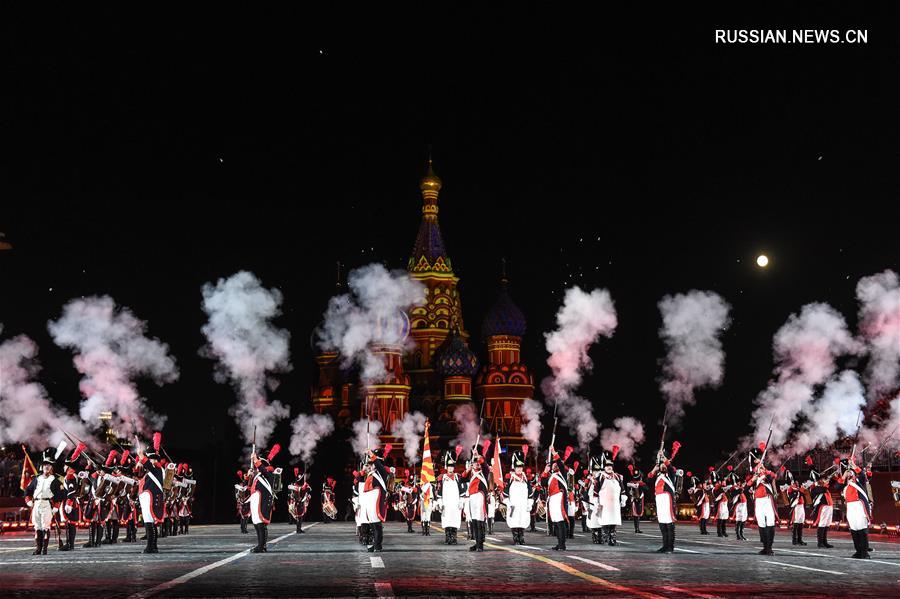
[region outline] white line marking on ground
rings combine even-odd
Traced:
[[[537,547],[526,545],[520,545],[520,547],[524,547],[530,549],[541,551],[545,551],[545,549]]]
[[[144,599],[185,583],[212,570],[225,565],[246,556],[251,552],[248,549],[241,552],[203,567],[199,568],[181,576],[141,592],[132,595],[127,599]],[[285,539],[296,535],[296,532],[293,531],[268,542],[271,544],[275,544]],[[318,522],[308,525],[307,530],[318,524]]]
[[[761,560],[765,563],[807,570],[831,574],[834,575],[845,575],[845,573],[803,566],[780,562]]]
[[[394,597],[394,592],[390,583],[386,582],[375,582],[376,596],[381,597]]]
[[[608,571],[621,571],[618,568],[599,562],[573,555],[568,555],[567,557],[586,563],[596,566]]]
[[[672,586],[662,586],[661,589],[684,594],[691,596],[696,597],[703,599],[717,599],[717,596],[709,595],[692,591],[678,587]]]
[[[370,563],[372,568],[386,568],[382,558],[377,556],[370,556]]]
[[[678,547],[674,547],[675,551],[679,551],[688,553],[697,554],[703,554],[702,552],[691,550],[686,549]]]
[[[778,551],[783,552],[793,553],[801,555],[839,559],[851,560],[890,565],[895,566],[900,566],[900,563],[869,559],[870,560],[858,560],[858,559],[846,556],[822,554],[803,551],[780,548]]]
[[[497,538],[492,536],[486,536],[485,538],[496,542],[500,542],[500,539]]]

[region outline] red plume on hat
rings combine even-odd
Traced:
[[[455,448],[455,453],[457,461],[463,449],[462,445],[457,445]]]
[[[629,473],[633,474],[634,470],[634,465],[629,463],[627,466]]]
[[[152,437],[152,443],[154,450],[158,452],[160,449],[162,440],[162,436],[160,432],[155,432]]]
[[[805,459],[805,464],[809,466],[812,466],[813,464],[813,460],[811,456],[807,455]]]
[[[529,449],[529,445],[527,444],[523,444],[522,448],[523,458],[527,460],[527,457]]]
[[[579,464],[579,461],[576,460],[573,464],[573,470],[575,470],[577,472]]]
[[[73,462],[79,458],[81,454],[86,448],[86,444],[82,442],[79,442],[76,447],[71,456],[69,460]]]
[[[486,438],[483,442],[482,447],[482,451],[481,449],[482,456],[486,457],[491,444],[491,440]]]
[[[276,443],[271,449],[268,454],[267,459],[271,462],[275,457],[281,450],[281,445]]]
[[[764,451],[766,448],[766,444],[765,442],[761,442],[758,444],[758,448],[760,451]]]
[[[841,458],[838,456],[836,456],[833,461],[834,461],[834,464],[840,464]]]
[[[297,467],[296,466],[293,470],[295,477],[299,477],[300,473],[299,472],[299,468]]]
[[[392,444],[386,444],[384,447],[384,457],[387,457],[390,452],[391,452],[392,448]]]
[[[327,483],[329,487],[334,488],[336,481],[331,477],[327,477],[326,482]]]
[[[244,475],[244,474],[242,470],[238,470],[237,473],[236,473],[239,480],[243,481]]]
[[[733,466],[728,464],[727,469],[729,472],[733,471]]]
[[[709,472],[714,472],[715,470],[716,469],[712,466],[711,466],[707,468]]]
[[[585,469],[583,470],[582,471],[582,476],[587,476],[589,473],[590,472],[586,469]]]
[[[620,450],[620,446],[614,444],[612,447],[612,460],[614,461],[616,458]]]
[[[564,453],[563,462],[566,462],[571,455],[575,449],[571,446],[567,446]]]
[[[115,460],[119,453],[115,450],[111,450],[106,461],[105,466],[109,467],[113,464]]]
[[[130,450],[124,450],[121,457],[120,464],[120,465],[124,466],[126,465],[130,455]]]
[[[691,471],[687,471],[686,474],[687,478],[688,477],[694,476],[693,475]]]
[[[677,440],[673,442],[672,447],[672,454],[670,458],[670,460],[674,460],[675,457],[681,447],[681,443]]]

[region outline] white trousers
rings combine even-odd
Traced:
[[[35,500],[31,515],[31,521],[36,531],[37,530],[50,530],[52,517],[52,505],[50,501],[44,500]]]
[[[833,511],[833,506],[824,505],[819,508],[818,516],[818,520],[817,527],[828,527],[832,523]]]
[[[674,523],[674,512],[671,495],[667,493],[662,493],[655,496],[656,509],[657,513],[657,521],[661,524],[667,524]]]
[[[758,527],[772,527],[776,526],[776,515],[774,509],[774,503],[771,497],[755,498],[755,515]]]
[[[805,524],[805,505],[798,505],[793,508],[792,513],[791,524]]]
[[[855,531],[862,530],[867,530],[869,526],[869,519],[862,501],[851,501],[846,504],[847,517],[847,521],[850,529]]]
[[[747,503],[739,503],[734,506],[735,522],[746,522],[748,516],[747,513]]]

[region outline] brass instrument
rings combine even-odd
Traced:
[[[169,491],[173,488],[176,466],[174,463],[168,463],[165,468],[163,480],[163,487],[164,491]]]

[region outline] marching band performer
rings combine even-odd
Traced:
[[[365,512],[361,503],[364,492],[366,474],[368,467],[364,462],[360,464],[359,469],[353,472],[353,495],[354,515],[357,528],[357,533],[360,544],[364,545],[368,545],[369,531],[369,526],[365,519]]]
[[[529,496],[530,516],[530,521],[529,532],[536,532],[536,520],[543,519],[546,511],[546,502],[544,498],[544,490],[537,472],[533,473],[530,468],[525,468],[526,476],[529,480],[531,484],[531,492]]]
[[[423,536],[430,536],[430,527],[431,517],[434,506],[434,486],[427,480],[422,480],[419,484],[419,510]]]
[[[462,482],[455,471],[455,465],[462,447],[458,445],[454,456],[450,451],[445,453],[443,470],[439,482],[438,494],[441,504],[441,525],[445,532],[445,544],[452,545],[457,545],[457,532],[461,524],[461,496]]]
[[[469,477],[466,486],[465,496],[468,504],[468,517],[471,524],[472,538],[475,542],[468,551],[483,551],[483,545],[485,537],[485,521],[487,514],[487,505],[489,492],[488,483],[482,470],[485,459],[473,450],[473,456],[469,464],[469,468],[463,473],[463,478]]]
[[[334,487],[336,482],[333,478],[327,477],[322,487],[321,497],[323,518],[323,524],[327,523],[329,520],[336,521],[337,509],[335,503]]]
[[[139,495],[143,520],[145,526],[147,543],[143,553],[158,553],[158,527],[165,517],[165,497],[164,490],[165,468],[159,453],[162,439],[161,433],[157,432],[153,434],[152,448],[140,460],[142,475],[139,485]]]
[[[600,478],[603,472],[602,457],[592,456],[590,460],[590,472],[588,486],[586,491],[586,495],[588,504],[587,515],[587,524],[592,536],[592,543],[597,544],[602,544],[601,525],[600,521],[601,509],[599,503],[599,492]]]
[[[775,473],[767,469],[763,461],[759,458],[751,484],[754,490],[754,511],[763,548],[759,553],[763,555],[774,555],[772,548],[774,542],[777,519],[777,514],[775,502],[774,483],[776,477]],[[765,443],[760,443],[760,451],[765,451]]]
[[[407,470],[405,482],[400,485],[400,490],[401,514],[407,522],[407,533],[414,533],[413,524],[417,513],[418,503],[418,488],[414,483],[412,473]]]
[[[570,445],[562,458],[556,453],[554,448],[550,447],[550,455],[551,463],[544,469],[549,468],[548,485],[548,497],[547,502],[550,521],[554,524],[558,544],[551,549],[561,551],[566,550],[566,539],[568,535],[568,485],[564,474],[566,470],[565,462],[574,450]]]
[[[743,533],[746,522],[748,518],[748,502],[745,487],[745,482],[738,478],[734,472],[728,475],[731,480],[730,502],[733,510],[735,521],[735,531],[736,539],[740,541],[747,540]]]
[[[118,541],[113,541],[114,529],[117,532],[119,521],[117,489],[118,487],[119,473],[117,467],[118,451],[112,450],[108,455],[104,467],[104,474],[102,475],[106,480],[105,491],[101,499],[100,506],[100,521],[105,532],[105,537],[101,542],[104,544],[111,544]]]
[[[249,488],[247,484],[249,475],[249,470],[247,474],[241,470],[237,470],[237,477],[239,482],[234,485],[235,490],[236,510],[238,516],[240,520],[240,530],[242,534],[248,534],[247,522],[250,516],[249,493]]]
[[[577,519],[577,507],[579,503],[576,495],[577,489],[577,485],[575,479],[579,463],[575,461],[572,467],[568,468],[566,475],[566,479],[568,487],[567,500],[567,513],[568,519],[567,538],[574,539],[574,534],[575,522]]]
[[[817,548],[833,548],[833,545],[829,544],[827,540],[827,533],[832,521],[833,509],[833,500],[830,488],[831,478],[821,476],[814,468],[809,475],[810,481],[814,483],[810,493],[812,501],[811,504],[813,512],[814,523],[817,528]]]
[[[871,473],[857,466],[852,459],[842,461],[844,472],[841,478],[842,482],[842,487],[841,491],[846,503],[846,515],[847,521],[856,552],[850,557],[860,559],[869,559],[868,531],[871,520],[871,510],[870,499],[864,488]]]
[[[790,513],[790,521],[792,528],[792,544],[803,546],[808,544],[801,539],[806,517],[804,493],[798,481],[794,479],[789,470],[784,470],[789,476],[791,482],[787,493],[789,501]]]
[[[707,488],[711,479],[709,478],[704,482],[698,482],[693,488],[688,490],[688,493],[693,495],[696,510],[698,518],[700,533],[702,535],[708,535],[707,524],[711,514],[710,498]],[[713,467],[710,467],[710,475],[714,475]]]
[[[295,520],[296,526],[296,534],[303,534],[302,523],[311,499],[311,490],[309,484],[307,483],[305,474],[301,475],[299,468],[294,468],[295,482],[288,486],[289,494],[288,511],[291,517]]]
[[[196,482],[193,477],[193,472],[188,462],[180,465],[182,473],[182,490],[178,506],[179,534],[188,534],[190,523],[192,516],[192,506]]]
[[[120,461],[120,468],[124,484],[119,499],[119,503],[120,523],[125,525],[126,531],[124,542],[128,543],[137,541],[137,528],[136,523],[138,510],[137,497],[138,485],[137,480],[133,477],[137,463],[133,456],[130,455],[130,451],[125,450]],[[133,476],[125,476],[126,472]]]
[[[724,538],[728,538],[727,529],[727,524],[730,517],[730,512],[729,508],[731,487],[727,475],[725,480],[719,480],[714,483],[712,495],[715,506],[717,530],[717,537]]]
[[[636,468],[633,464],[629,464],[628,469],[632,479],[626,485],[629,491],[630,505],[630,511],[634,525],[634,532],[637,534],[643,534],[640,528],[640,520],[644,513],[645,491],[647,485],[640,470]]]
[[[79,443],[65,462],[66,474],[63,482],[65,497],[60,506],[60,521],[66,524],[66,539],[60,550],[65,551],[73,551],[77,532],[77,525],[81,518],[81,506],[79,497],[81,490],[81,482],[85,478],[79,478],[74,467],[86,447],[84,443]]]
[[[579,506],[579,513],[581,517],[581,532],[584,533],[590,532],[587,524],[590,508],[590,503],[588,493],[590,486],[590,471],[586,468],[581,471],[582,477],[578,480],[576,496]]]
[[[486,516],[487,534],[493,534],[493,525],[496,514],[498,504],[497,495],[499,491],[495,487],[488,495]]]
[[[366,547],[369,552],[381,552],[383,540],[383,523],[386,519],[389,495],[388,482],[389,474],[383,462],[384,455],[390,452],[390,445],[387,445],[384,450],[380,449],[371,450],[368,455],[368,469],[361,498],[361,504],[364,511],[364,522],[369,525],[371,532],[371,544]]]
[[[40,474],[32,478],[25,491],[25,497],[26,505],[31,508],[31,521],[35,531],[35,542],[36,548],[32,555],[46,555],[50,537],[52,519],[58,508],[58,502],[62,501],[65,496],[65,492],[59,480],[54,474],[54,460],[50,455],[51,450],[46,450],[43,454]],[[59,446],[64,449],[65,445]]]
[[[612,546],[617,544],[616,526],[621,525],[621,504],[620,499],[622,491],[621,478],[613,469],[615,459],[619,450],[619,445],[613,445],[612,451],[604,451],[601,456],[603,470],[598,478],[597,498],[600,514],[599,520],[601,535],[601,544],[605,542]]]
[[[258,457],[255,453],[250,457],[253,465],[252,474],[252,482],[250,486],[250,505],[251,519],[257,532],[257,546],[250,550],[253,554],[267,552],[268,526],[270,522],[274,504],[274,469],[270,463],[280,451],[281,446],[275,443],[265,458]]]
[[[524,445],[521,451],[514,452],[511,459],[512,471],[509,476],[509,481],[503,492],[503,497],[507,507],[507,515],[506,522],[512,533],[514,544],[525,545],[524,533],[526,528],[533,523],[532,515],[528,505],[532,490],[527,474],[524,472],[525,458],[528,446]]]
[[[670,475],[670,467],[673,474],[675,469],[670,465],[680,447],[677,441],[673,443],[672,458],[667,459],[661,449],[657,456],[657,465],[647,474],[649,478],[655,478],[654,490],[658,524],[663,538],[663,546],[656,551],[660,553],[673,553],[675,544],[675,506],[676,486]]]

